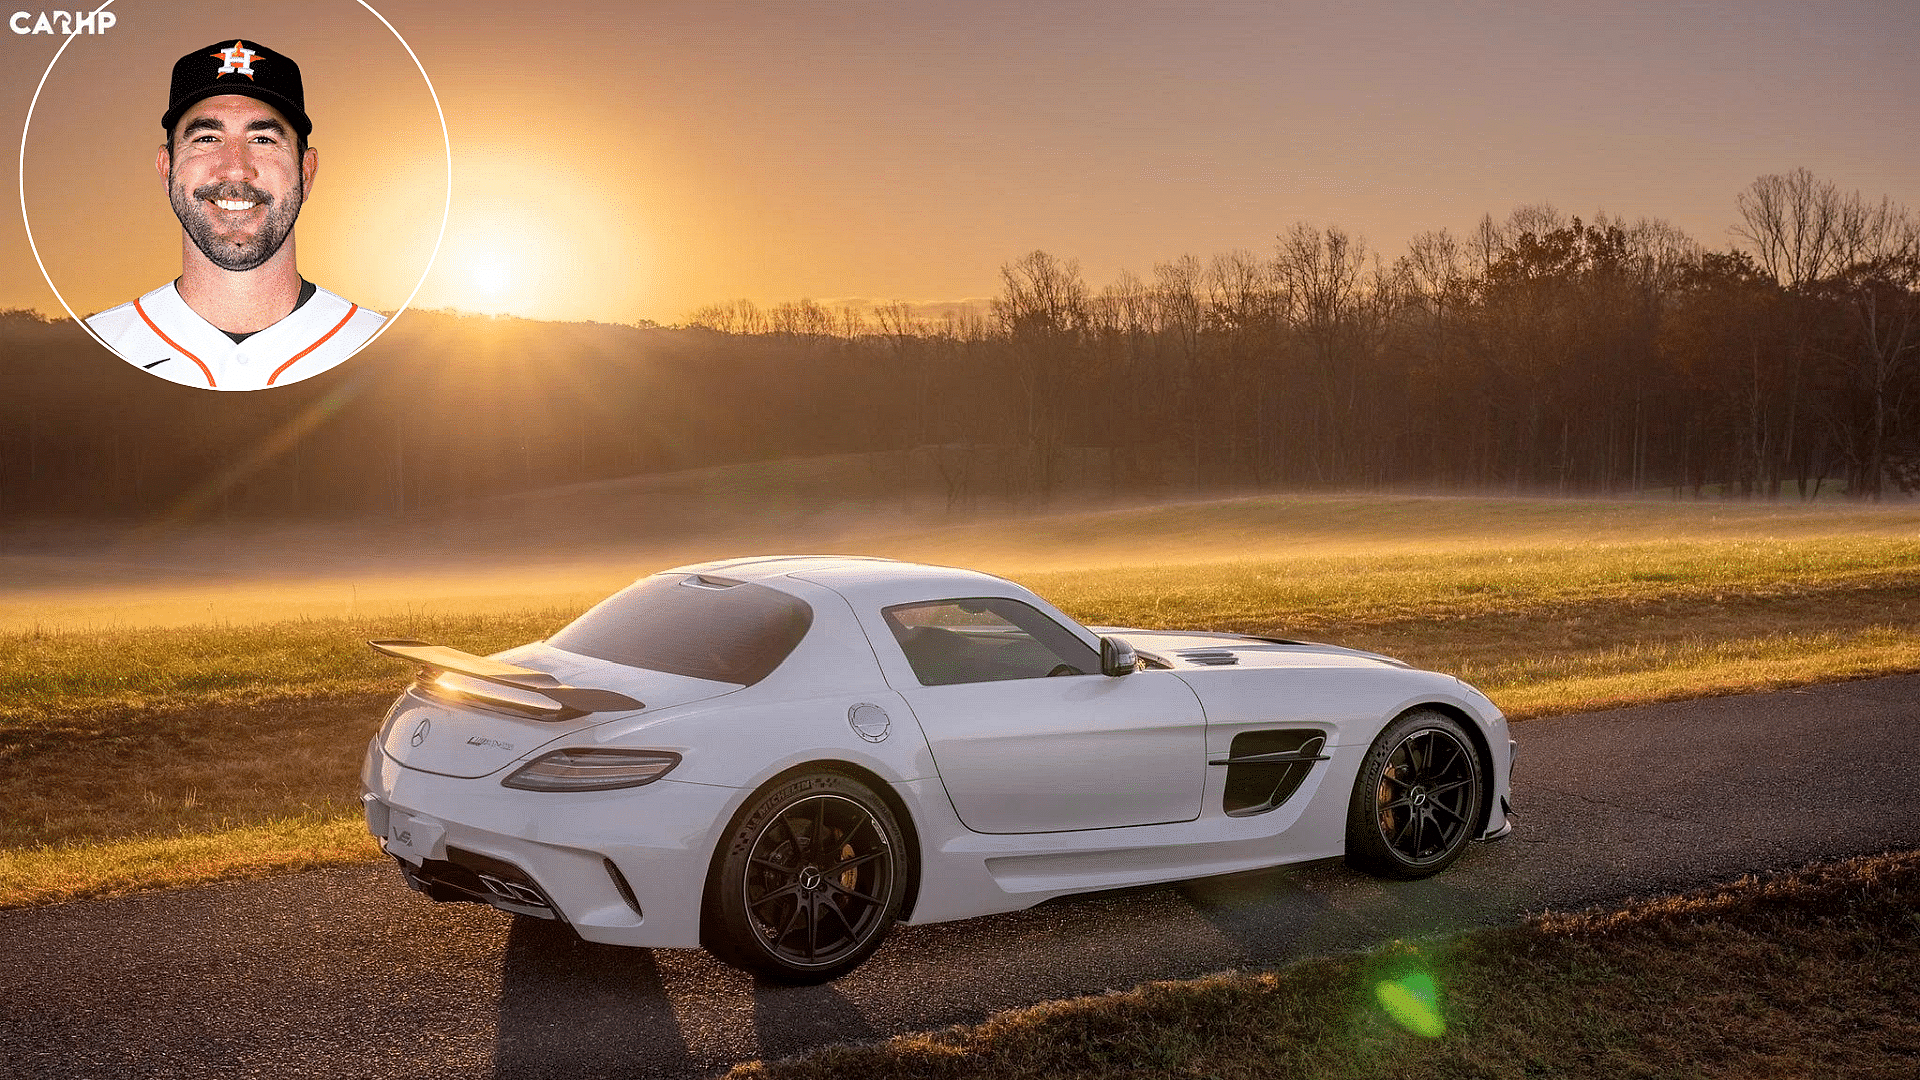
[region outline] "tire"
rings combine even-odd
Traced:
[[[708,950],[730,964],[788,984],[814,984],[834,979],[858,966],[879,947],[899,913],[909,872],[910,855],[895,817],[885,801],[866,784],[843,773],[820,770],[784,778],[753,795],[724,836],[708,891],[703,939]]]
[[[1379,733],[1363,760],[1350,802],[1345,857],[1348,865],[1380,877],[1407,880],[1433,875],[1459,858],[1469,844],[1480,820],[1487,788],[1484,768],[1472,737],[1455,719],[1437,711],[1421,709],[1400,716]]]

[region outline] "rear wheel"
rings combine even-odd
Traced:
[[[788,778],[756,794],[731,826],[709,892],[706,946],[724,961],[787,983],[817,983],[833,979],[859,965],[878,947],[898,915],[905,889],[907,852],[899,826],[887,804],[866,784],[839,772],[819,771]]]
[[[1375,740],[1362,764],[1350,802],[1345,860],[1353,866],[1379,876],[1402,879],[1426,878],[1455,861],[1464,851],[1479,820],[1486,785],[1482,765],[1470,735],[1457,721],[1442,712],[1422,709],[1405,714],[1388,725]]]

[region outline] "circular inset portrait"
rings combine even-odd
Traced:
[[[354,1],[248,6],[130,1],[110,5],[111,24],[69,38],[49,68],[33,103],[21,152],[23,210],[36,257],[63,306],[120,359],[164,380],[224,392],[287,386],[342,364],[384,331],[424,280],[444,226],[450,189],[446,129],[429,79],[401,35],[373,7]]]

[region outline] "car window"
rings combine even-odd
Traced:
[[[699,575],[649,577],[604,600],[547,640],[557,648],[622,664],[697,678],[748,685],[758,682],[780,665],[804,636],[812,621],[812,608],[798,597],[761,585]]]
[[[1005,598],[968,598],[895,606],[884,609],[883,616],[922,685],[945,685],[1096,673],[1099,669],[1098,654],[1070,631],[1028,604]]]

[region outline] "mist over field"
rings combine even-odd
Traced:
[[[1277,560],[1302,567],[1523,552],[1595,550],[1637,544],[1706,544],[1851,536],[1903,537],[1920,530],[1920,513],[1908,499],[1871,507],[1837,501],[1764,503],[1735,500],[1495,498],[1401,493],[1342,493],[1147,500],[1086,497],[1039,509],[1010,502],[959,512],[947,508],[936,477],[904,482],[891,455],[842,455],[632,478],[498,497],[433,510],[304,521],[162,524],[49,518],[0,530],[0,631],[265,623],[290,619],[432,616],[532,609],[578,611],[644,574],[686,563],[757,554],[820,553],[875,555],[966,566],[1013,577]]]

